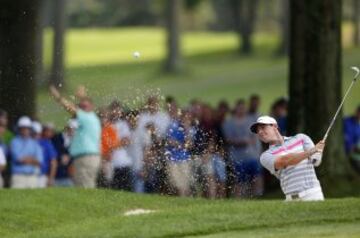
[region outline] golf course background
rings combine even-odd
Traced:
[[[254,92],[262,97],[261,112],[268,113],[270,106],[275,99],[287,95],[287,83],[288,65],[286,57],[275,57],[275,52],[279,39],[274,31],[257,31],[254,35],[254,54],[250,56],[241,56],[237,53],[238,39],[236,33],[226,32],[184,32],[182,39],[182,46],[185,65],[183,73],[175,76],[161,73],[165,52],[164,44],[166,35],[162,28],[148,27],[131,27],[133,28],[70,29],[67,33],[65,46],[66,72],[66,91],[71,98],[77,86],[81,84],[85,85],[98,106],[107,104],[116,98],[131,107],[137,106],[151,93],[164,97],[168,95],[174,96],[182,105],[186,105],[192,98],[198,98],[215,106],[220,99],[227,99],[231,105],[236,99],[246,98]],[[348,42],[351,37],[351,28],[346,23],[343,28],[343,91],[351,82],[353,72],[349,68],[353,65],[360,65],[360,49],[352,48]],[[38,112],[41,120],[54,122],[59,126],[63,125],[68,117],[64,111],[51,100],[46,90],[42,89],[38,97]],[[360,88],[356,85],[345,103],[344,113],[351,114],[360,101]],[[44,53],[45,69],[49,68],[51,57],[51,48],[52,32],[46,31],[44,38]],[[133,51],[138,51],[142,54],[138,60],[133,57]]]

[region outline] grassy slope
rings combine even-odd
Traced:
[[[235,35],[230,33],[186,33],[183,39],[183,49],[185,56],[186,70],[182,76],[173,76],[160,74],[161,68],[161,60],[164,55],[164,33],[161,29],[151,28],[127,28],[123,29],[113,29],[71,30],[68,35],[67,42],[67,72],[68,92],[72,93],[77,84],[85,84],[89,89],[91,94],[99,105],[110,102],[114,98],[118,98],[131,106],[142,101],[146,94],[156,93],[162,96],[170,94],[176,97],[183,105],[195,96],[213,104],[224,98],[232,103],[236,98],[246,97],[255,92],[261,95],[263,99],[261,110],[266,114],[270,105],[275,98],[286,95],[287,89],[287,62],[285,58],[274,58],[273,53],[277,40],[274,35],[263,33],[255,35],[255,55],[250,57],[241,57],[236,55],[237,39]],[[41,118],[61,124],[66,120],[65,113],[51,101],[46,93],[39,93],[39,114]],[[346,50],[344,54],[344,86],[347,87],[352,73],[347,66],[359,63],[360,50]],[[344,108],[347,113],[351,112],[360,100],[360,88],[356,86]],[[132,56],[132,51],[139,51],[143,54],[139,60],[135,60]],[[47,49],[45,58],[48,63],[50,53]],[[50,36],[48,33],[45,42],[49,46]]]
[[[360,198],[335,199],[320,203],[285,203],[281,201],[258,201],[220,200],[212,201],[200,199],[186,199],[124,193],[113,191],[97,190],[50,189],[46,190],[33,190],[29,191],[7,190],[0,191],[0,237],[182,237],[186,236],[225,237],[238,237],[242,235],[246,237],[307,237],[311,235],[317,237],[360,237]],[[122,215],[125,211],[136,208],[153,209],[159,211],[151,214],[128,217]]]

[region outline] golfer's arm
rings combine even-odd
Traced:
[[[77,109],[75,104],[62,97],[60,97],[55,100],[69,113],[74,116],[75,114],[76,116],[76,111]]]
[[[306,151],[298,153],[290,153],[279,157],[275,159],[275,169],[280,169],[284,168],[288,166],[295,165],[306,159],[307,159],[316,152],[316,149],[314,147],[313,149]]]

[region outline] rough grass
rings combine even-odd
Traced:
[[[360,198],[331,199],[324,202],[288,203],[279,200],[257,201],[233,200],[212,200],[166,197],[162,197],[154,195],[142,195],[106,190],[56,189],[45,190],[0,190],[0,237],[188,237],[293,237],[356,237],[360,236]],[[137,208],[157,210],[153,213],[134,216],[123,216],[124,212]]]

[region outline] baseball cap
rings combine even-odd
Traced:
[[[32,124],[32,129],[34,133],[38,134],[42,133],[42,131],[43,127],[42,127],[41,123],[37,122],[38,121],[33,121]]]
[[[20,117],[17,123],[17,126],[20,128],[30,128],[32,127],[32,123],[30,118],[26,116],[21,116],[23,117]]]
[[[273,125],[277,125],[277,121],[272,117],[268,116],[260,116],[255,123],[252,124],[250,128],[251,132],[255,133],[256,135],[257,131],[256,130],[258,125],[260,124]]]

